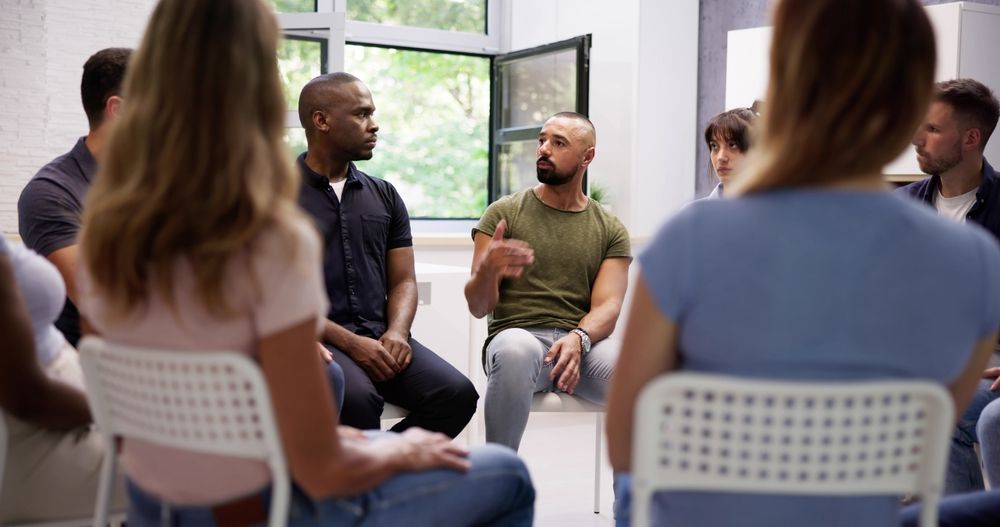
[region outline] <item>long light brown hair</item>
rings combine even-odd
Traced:
[[[779,0],[775,9],[767,95],[768,109],[762,115],[761,141],[751,154],[746,174],[733,187],[738,194],[785,187],[821,185],[878,172],[906,147],[925,114],[931,92],[936,58],[933,31],[923,8],[917,0]]]
[[[146,300],[154,286],[173,307],[172,277],[178,259],[186,259],[194,273],[197,297],[213,315],[233,315],[223,293],[225,268],[235,254],[252,248],[254,240],[265,228],[278,227],[291,244],[298,182],[282,141],[284,106],[275,56],[279,32],[273,13],[258,0],[161,0],[154,10],[141,44],[131,59],[123,91],[123,113],[114,125],[100,169],[86,202],[81,239],[83,260],[96,286],[107,299],[111,316],[123,316]]]

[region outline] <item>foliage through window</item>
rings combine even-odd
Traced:
[[[376,108],[375,117],[380,127],[379,142],[372,160],[360,163],[359,168],[373,176],[384,178],[395,185],[406,202],[412,218],[477,218],[485,211],[487,196],[490,94],[489,59],[483,57],[354,45],[347,45],[345,52],[346,70],[359,77],[371,90]]]
[[[277,12],[293,13],[298,12],[314,12],[316,9],[316,0],[267,0],[267,3],[271,5],[273,9]]]
[[[406,26],[478,33],[485,33],[487,18],[487,0],[347,0],[347,18],[351,20],[389,25]]]

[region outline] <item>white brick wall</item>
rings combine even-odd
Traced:
[[[83,64],[92,53],[107,47],[137,47],[155,0],[0,0],[0,232],[10,235],[17,232],[17,200],[23,186],[42,165],[71,148],[78,137],[87,134],[87,122],[80,100],[79,87]]]

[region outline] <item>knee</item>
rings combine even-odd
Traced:
[[[983,438],[990,438],[1000,435],[1000,400],[992,402],[985,407],[980,414],[976,427],[977,435],[981,443]]]
[[[502,331],[493,338],[488,347],[489,369],[491,374],[504,368],[522,369],[540,364],[544,354],[540,352],[540,343],[536,337],[524,329],[513,328]]]
[[[511,448],[495,443],[487,443],[473,449],[470,454],[470,463],[475,470],[485,472],[495,472],[508,474],[510,478],[519,484],[533,489],[530,474],[523,460]]]

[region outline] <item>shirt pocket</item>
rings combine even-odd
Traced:
[[[379,261],[384,260],[388,239],[389,225],[391,218],[388,214],[366,213],[361,215],[362,222],[363,242],[364,248],[366,253],[379,259]]]

